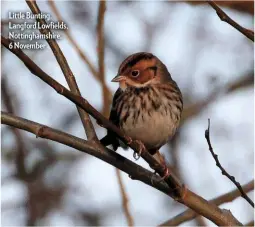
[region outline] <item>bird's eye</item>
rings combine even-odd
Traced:
[[[131,73],[131,74],[133,77],[137,77],[139,74],[139,70],[133,70]]]

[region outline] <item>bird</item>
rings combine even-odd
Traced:
[[[113,97],[109,120],[119,128],[129,137],[133,140],[137,140],[143,144],[151,155],[159,154],[159,149],[169,141],[174,135],[179,127],[183,106],[183,101],[182,94],[177,84],[173,79],[167,68],[160,59],[151,53],[143,52],[138,52],[129,56],[120,64],[117,75],[112,80],[112,82],[119,82],[119,87]],[[121,146],[121,142],[114,132],[108,130],[107,135],[100,140],[103,145],[107,146],[111,145],[115,151]],[[162,158],[157,158],[162,161]]]

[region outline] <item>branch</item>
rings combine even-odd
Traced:
[[[251,221],[244,225],[247,226],[254,226],[254,220]]]
[[[76,50],[82,60],[85,62],[93,76],[97,79],[98,79],[98,74],[97,70],[87,56],[84,50],[83,52],[81,48],[78,44],[74,39],[71,34],[70,31],[70,29],[65,29],[64,32],[65,33],[67,38]],[[48,0],[48,3],[50,7],[54,13],[56,17],[59,22],[64,21],[53,0]]]
[[[226,7],[239,12],[249,14],[254,15],[254,2],[252,1],[234,1],[224,0],[222,1],[217,1],[217,4],[223,7]],[[207,2],[203,1],[184,1],[187,3],[193,5],[201,4],[205,4]]]
[[[1,111],[1,123],[17,128],[27,131],[34,134],[38,137],[47,139],[61,143],[73,148],[91,155],[100,159],[112,165],[128,174],[133,178],[141,181],[167,194],[169,193],[169,188],[165,182],[160,180],[160,177],[154,174],[150,171],[138,165],[115,152],[111,151],[111,150],[104,147],[100,144],[98,144],[94,141],[87,141],[69,134],[35,122],[27,120],[23,118],[15,116],[7,112]],[[154,179],[152,183],[152,178]]]
[[[78,95],[81,95],[77,84],[74,76],[68,64],[68,63],[55,39],[46,39],[46,40],[50,46],[61,69],[65,77],[69,87],[71,91]],[[91,121],[88,114],[83,110],[77,106],[78,111],[87,135],[88,139],[93,139],[97,140],[97,136],[96,135],[95,130]],[[35,14],[41,14],[41,12],[36,3],[36,1],[32,0],[26,0],[27,3],[34,15]],[[40,32],[45,35],[51,33],[50,29],[40,27]],[[40,24],[41,25],[47,25],[46,21],[43,19],[37,19],[37,20]]]
[[[93,107],[89,104],[87,100],[78,95],[74,94],[49,76],[36,65],[28,56],[23,53],[23,51],[17,48],[13,49],[9,49],[9,45],[12,41],[3,37],[1,41],[3,45],[17,56],[18,56],[32,73],[37,76],[49,85],[59,93],[67,98],[94,117],[101,125],[115,133],[119,139],[120,139],[137,153],[141,152],[143,158],[161,177],[165,177],[164,183],[160,178],[159,182],[154,182],[153,177],[155,175],[151,175],[150,182],[145,182],[150,185],[167,183],[168,187],[167,188],[166,194],[179,202],[194,210],[201,215],[204,216],[218,225],[223,225],[227,226],[232,225],[243,225],[231,215],[225,212],[189,190],[183,185],[179,181],[172,173],[165,176],[166,169],[165,165],[161,165],[145,148],[140,151],[140,144],[128,137],[117,127],[102,115]],[[96,155],[91,150],[94,145],[98,148],[103,147],[95,141],[88,141],[86,147],[91,155],[102,157],[102,150],[98,149]],[[126,172],[123,168],[123,162],[122,165],[114,166]],[[108,155],[104,160],[109,163]],[[110,152],[109,148],[104,150]],[[81,143],[85,145],[83,139]],[[73,143],[66,144],[72,146]],[[130,177],[133,177],[132,173]],[[157,180],[159,179],[156,175]]]
[[[242,197],[253,207],[254,207],[254,203],[253,202],[247,195],[244,191],[240,183],[235,180],[235,177],[231,176],[222,166],[219,161],[218,156],[218,155],[214,153],[210,140],[210,119],[208,119],[208,128],[205,132],[205,137],[207,141],[209,147],[209,151],[210,151],[212,155],[215,160],[216,164],[220,169],[222,173],[222,175],[224,175],[232,181],[236,186],[239,190],[241,194]]]
[[[211,0],[207,0],[208,4],[210,4],[212,8],[214,8],[217,14],[221,20],[227,23],[233,27],[244,35],[248,38],[254,42],[254,32],[251,30],[245,28],[240,25],[230,18],[215,2]]]
[[[190,209],[187,210],[169,220],[161,224],[160,226],[177,226],[183,223],[184,222],[194,219],[198,214],[192,210]],[[209,202],[214,204],[218,206],[225,203],[230,202],[237,198],[241,195],[239,189],[236,189],[232,191],[213,199],[209,201]],[[254,190],[254,180],[253,180],[248,183],[242,186],[243,190],[247,193],[253,190]]]
[[[106,0],[105,2],[104,0],[99,2],[98,14],[97,23],[97,37],[98,41],[97,46],[98,57],[98,61],[99,75],[98,73],[100,84],[102,85],[103,105],[103,115],[107,117],[110,112],[110,104],[112,99],[112,95],[110,91],[106,85],[105,78],[105,66],[104,62],[105,54],[105,47],[104,26],[104,20],[106,8]],[[128,226],[134,226],[134,221],[128,206],[128,199],[126,191],[122,180],[120,170],[116,169],[117,178],[122,198],[122,202],[123,210],[127,220]]]
[[[106,1],[100,1],[99,4],[98,14],[97,23],[97,37],[98,41],[97,45],[98,59],[98,64],[99,72],[100,84],[102,85],[103,93],[103,115],[107,117],[110,111],[110,105],[112,98],[111,92],[110,91],[106,85],[105,78],[105,68],[104,64],[105,52],[105,47],[104,28],[104,18],[106,7]]]
[[[13,41],[2,37],[1,41],[3,45],[18,57],[26,66],[31,72],[33,74],[41,79],[50,86],[58,93],[62,95],[83,109],[95,118],[100,124],[102,126],[112,131],[126,144],[127,144],[137,153],[141,152],[141,155],[145,160],[160,176],[165,177],[166,167],[158,162],[146,149],[142,150],[140,148],[140,144],[133,140],[129,137],[125,135],[123,131],[113,124],[96,110],[93,106],[91,106],[87,100],[80,96],[75,94],[67,89],[47,74],[28,57],[22,50],[18,48],[14,48],[10,49],[9,46],[12,43],[14,47]],[[179,181],[176,177],[171,174],[168,175],[165,180],[173,189],[172,195],[177,199],[181,199],[182,196],[185,189],[183,185]]]
[[[161,180],[158,176],[118,154],[98,144],[94,141],[86,141],[79,138],[60,131],[19,117],[14,116],[5,112],[1,111],[1,120],[2,124],[9,125],[30,132],[34,134],[38,137],[49,139],[66,145],[87,153],[100,159],[116,167],[130,175],[134,179],[139,180],[163,192],[169,196],[171,191],[171,187],[170,189],[165,182]],[[190,208],[196,208],[195,210],[201,214],[207,214],[204,216],[211,220],[218,225],[224,225],[228,226],[235,225],[243,225],[233,217],[230,212],[226,213],[223,209],[222,211],[216,206],[207,202],[200,197],[196,195],[190,191],[187,191],[186,200],[185,204],[188,202]],[[155,179],[152,181],[153,177]]]
[[[96,68],[89,59],[86,54],[72,36],[70,32],[70,29],[65,29],[64,32],[66,34],[67,38],[73,46],[74,48],[77,52],[80,57],[85,63],[88,67],[90,71],[94,77],[100,84],[102,86],[103,92],[103,97],[105,101],[104,100],[103,113],[106,117],[109,112],[110,102],[112,98],[112,95],[110,90],[106,84],[104,77],[104,72],[102,73],[101,74],[100,67],[99,65],[99,73]],[[48,0],[48,2],[52,10],[56,16],[58,21],[63,21],[63,19],[55,4],[53,0]],[[100,48],[98,48],[100,51],[101,45]],[[101,53],[101,51],[98,52]]]
[[[99,81],[102,87],[103,103],[103,114],[104,116],[108,116],[110,112],[110,104],[112,99],[112,95],[110,91],[106,85],[105,78],[105,66],[104,62],[105,54],[105,47],[104,26],[104,20],[106,8],[106,0],[105,2],[104,0],[99,2],[98,14],[97,23],[97,49],[99,74],[98,75],[99,77]],[[134,221],[128,206],[128,199],[126,191],[122,180],[120,171],[116,168],[116,172],[118,183],[119,185],[122,198],[122,202],[123,210],[127,220],[128,226],[134,226]]]
[[[25,164],[25,156],[27,152],[27,147],[25,143],[24,144],[24,139],[22,135],[18,129],[12,128],[12,131],[14,135],[16,142],[16,148],[14,152],[15,156],[15,160],[17,169],[17,174],[20,179],[24,180],[28,175]],[[6,78],[2,78],[1,82],[1,86],[2,90],[1,89],[2,95],[2,99],[8,112],[15,114],[16,111],[12,102],[11,95],[8,88],[6,81]]]
[[[128,224],[128,226],[134,226],[134,221],[132,216],[129,210],[128,203],[129,202],[128,199],[127,194],[125,190],[121,176],[120,170],[116,169],[116,173],[118,181],[120,188],[122,198],[122,202],[123,208]]]

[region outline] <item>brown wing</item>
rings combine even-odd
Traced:
[[[119,116],[116,110],[116,102],[117,100],[123,92],[120,88],[115,92],[113,99],[112,106],[112,108],[110,114],[109,120],[118,127],[119,127]],[[116,134],[108,130],[107,131],[107,135],[100,140],[101,143],[105,146],[112,145],[114,150],[118,150],[116,149],[120,146],[119,141],[116,136]]]

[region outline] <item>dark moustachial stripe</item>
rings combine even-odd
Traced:
[[[119,70],[118,74],[122,74],[128,67],[132,67],[133,66],[138,62],[143,59],[150,59],[154,57],[155,56],[149,53],[144,52],[140,52],[135,54],[134,54],[125,59],[122,63],[119,68]]]

